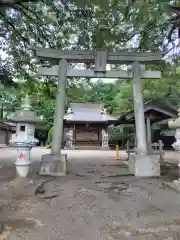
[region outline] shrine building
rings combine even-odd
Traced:
[[[107,131],[108,125],[115,123],[117,120],[117,118],[113,116],[107,114],[105,110],[102,105],[98,104],[71,103],[69,108],[68,108],[67,112],[64,116],[64,140],[66,149],[97,149],[102,148],[106,149],[109,148],[108,141],[108,135]]]

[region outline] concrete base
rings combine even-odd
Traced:
[[[67,155],[65,154],[58,155],[52,154],[47,154],[42,156],[42,162],[40,172],[39,174],[41,175],[58,176],[66,176],[67,172]]]
[[[134,175],[138,177],[155,177],[160,176],[160,157],[156,155],[151,155],[145,156],[137,155],[133,153],[131,153],[130,156],[128,163],[129,168],[129,172]]]

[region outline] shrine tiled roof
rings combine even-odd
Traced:
[[[72,103],[71,102],[70,107],[64,117],[64,120],[70,122],[114,122],[118,119],[117,118],[106,113],[102,106],[97,104],[88,104],[76,103]]]
[[[170,102],[166,101],[160,102],[162,101],[154,100],[150,100],[152,101],[145,102],[144,105],[144,116],[149,118],[151,121],[151,123],[156,123],[161,122],[170,118],[176,118],[178,114],[176,107],[171,104]],[[119,116],[115,125],[124,124],[130,124],[134,123],[135,119],[134,109]]]

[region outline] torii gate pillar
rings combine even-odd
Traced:
[[[40,171],[40,175],[62,176],[65,176],[67,171],[67,155],[62,153],[61,151],[63,134],[63,121],[65,105],[65,96],[67,77],[67,70],[68,64],[67,60],[63,59],[62,58],[59,62],[58,71],[58,80],[56,98],[55,114],[54,121],[52,140],[51,152],[50,154],[46,154],[42,156],[42,165]]]
[[[160,161],[159,156],[153,155],[148,155],[147,141],[146,134],[145,124],[144,109],[144,105],[142,89],[141,80],[141,66],[139,62],[135,62],[132,64],[133,70],[133,90],[134,106],[135,122],[136,132],[136,136],[137,148],[135,149],[135,153],[130,154],[130,158],[128,163],[129,167],[129,171],[136,176],[143,177],[161,176],[160,175]]]

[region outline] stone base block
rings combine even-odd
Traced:
[[[104,150],[109,150],[111,148],[108,146],[101,146],[101,148],[99,149]]]
[[[65,145],[64,150],[74,150],[74,147],[68,147],[66,146]]]
[[[42,156],[42,162],[40,172],[39,174],[41,175],[58,176],[66,176],[67,172],[67,154],[61,154],[57,155],[53,154],[46,154]]]
[[[160,176],[160,157],[156,155],[150,155],[146,156],[137,155],[133,153],[129,155],[131,156],[130,157],[128,162],[129,170],[130,173],[138,177],[155,177]]]

